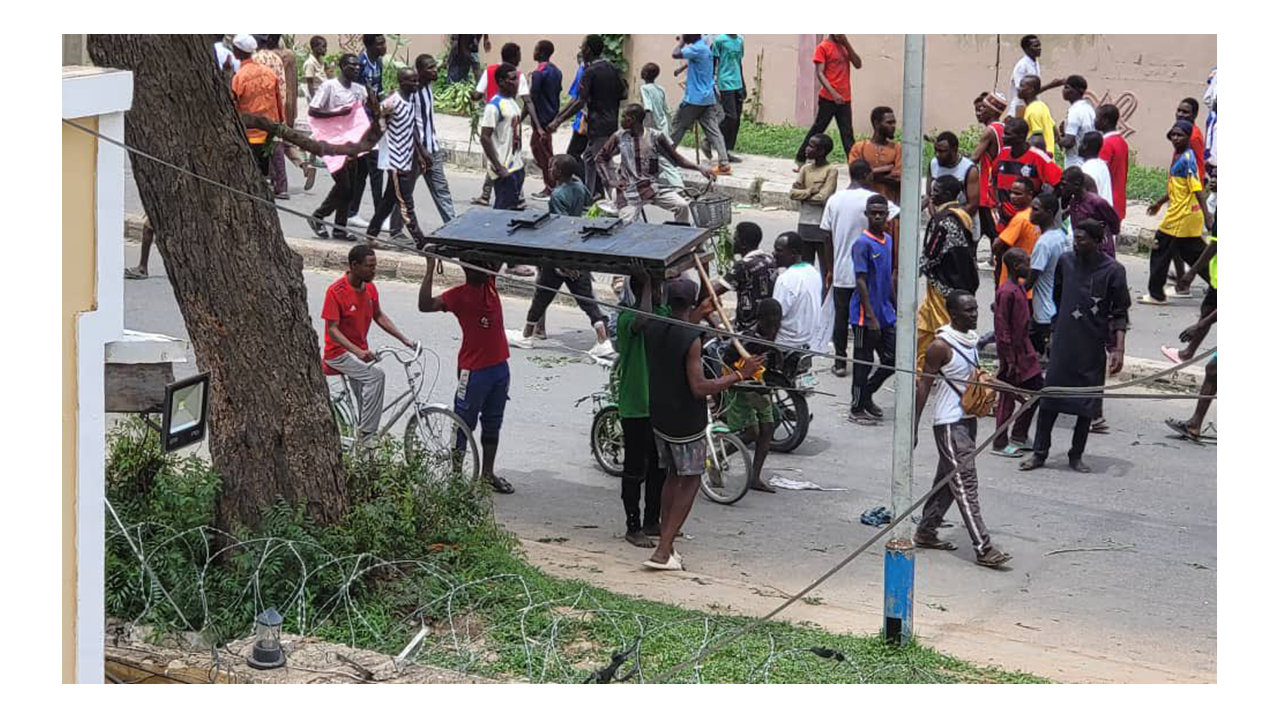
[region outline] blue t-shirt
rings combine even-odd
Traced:
[[[716,87],[722,91],[743,89],[741,66],[744,44],[742,36],[732,37],[726,34],[720,34],[716,38],[712,46],[713,55],[718,61],[716,72]]]
[[[1030,261],[1030,268],[1041,272],[1033,287],[1032,312],[1034,322],[1041,324],[1050,324],[1058,311],[1053,298],[1053,293],[1058,263],[1062,254],[1067,251],[1067,237],[1062,227],[1055,227],[1041,234],[1033,249]]]
[[[870,294],[869,303],[882,329],[896,324],[896,315],[892,294],[892,267],[893,239],[886,231],[882,240],[865,231],[854,242],[851,253],[855,276],[866,274],[866,284]],[[862,310],[860,291],[855,287],[849,309],[851,325],[864,327],[868,324]]]
[[[544,126],[550,123],[556,116],[560,109],[560,101],[563,79],[563,74],[555,65],[548,61],[539,65],[530,75],[530,92],[538,121]]]
[[[579,89],[582,76],[586,66],[579,65],[574,79],[571,84],[568,93],[571,99],[577,100],[579,96]],[[575,134],[579,132],[581,122],[583,118],[583,112],[579,111],[575,116],[572,128]]]
[[[681,51],[682,57],[688,62],[687,79],[684,100],[686,104],[702,106],[712,105],[716,102],[713,81],[713,58],[711,49],[703,39],[692,44],[684,46]]]

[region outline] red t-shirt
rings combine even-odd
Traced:
[[[359,291],[352,287],[345,273],[330,285],[326,293],[321,315],[323,319],[337,321],[338,330],[350,341],[362,350],[368,350],[367,333],[379,306],[378,291],[372,282],[366,282]],[[328,360],[339,356],[348,351],[325,332],[324,337],[325,341],[323,359]]]
[[[490,101],[498,94],[499,90],[498,84],[496,80],[496,70],[501,66],[498,64],[494,64],[487,67],[486,72],[486,104]]]
[[[1193,125],[1193,130],[1189,140],[1189,147],[1193,152],[1196,160],[1200,181],[1203,186],[1206,170],[1204,161],[1205,145],[1205,140],[1202,132],[1198,125]],[[1172,163],[1177,161],[1179,154],[1175,151],[1172,156]]]
[[[1009,201],[1009,192],[1015,179],[1019,177],[1025,177],[1031,179],[1034,185],[1033,192],[1038,193],[1045,182],[1055,186],[1060,182],[1062,171],[1054,162],[1051,156],[1038,148],[1028,145],[1026,151],[1020,156],[1014,158],[1012,147],[1003,147],[996,161],[997,190],[1000,214],[997,224],[1000,229],[1016,214],[1017,210]]]
[[[828,38],[819,43],[815,49],[813,60],[814,64],[825,63],[824,74],[827,80],[844,98],[848,102],[852,102],[850,80],[850,60],[844,49],[840,45]],[[827,90],[824,86],[820,86],[820,97],[832,101],[836,100]]]
[[[503,322],[501,302],[497,292],[495,281],[492,277],[480,286],[467,283],[455,287],[440,295],[446,311],[456,315],[463,335],[458,357],[458,369],[463,370],[479,370],[496,365],[508,359],[510,355]]]
[[[984,154],[979,158],[980,179],[980,207],[991,208],[996,207],[996,199],[992,184],[992,177],[995,167],[995,162],[989,154]],[[997,158],[1004,148],[1003,141],[1004,123],[995,120],[987,126],[994,131],[996,140],[996,154]]]
[[[1121,220],[1125,218],[1127,202],[1127,177],[1129,161],[1129,147],[1127,142],[1119,132],[1113,131],[1105,135],[1099,157],[1108,165],[1112,191],[1112,206]]]

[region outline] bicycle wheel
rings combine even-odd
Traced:
[[[804,440],[809,429],[810,415],[805,395],[798,390],[777,388],[773,390],[773,399],[776,417],[773,435],[770,441],[770,450],[778,452],[789,453],[797,448]]]
[[[602,470],[611,476],[622,477],[624,470],[624,446],[620,413],[616,406],[610,405],[601,409],[594,417],[590,433],[590,441],[592,453]]]
[[[427,406],[408,420],[404,436],[404,451],[407,460],[416,460],[420,454],[425,454],[425,465],[442,476],[451,472],[472,480],[478,479],[480,474],[480,459],[473,433],[459,416],[449,409],[438,406]],[[462,448],[458,449],[459,435],[462,439]]]
[[[355,418],[350,406],[342,396],[331,394],[330,399],[331,408],[338,430],[342,452],[348,451],[354,446],[357,431]]]
[[[708,443],[706,470],[701,477],[701,490],[708,499],[716,503],[726,505],[735,503],[748,493],[753,468],[752,457],[745,443],[733,433],[726,430],[713,431]]]

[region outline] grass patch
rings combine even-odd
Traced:
[[[551,577],[527,562],[516,549],[514,539],[494,523],[487,489],[456,478],[438,477],[422,465],[405,461],[393,445],[384,446],[374,458],[347,466],[353,505],[347,518],[335,527],[318,529],[288,505],[276,505],[258,529],[237,529],[232,537],[209,528],[220,480],[202,460],[161,455],[155,433],[135,421],[113,433],[107,471],[108,497],[124,523],[123,532],[108,515],[106,596],[108,615],[154,626],[160,634],[194,630],[214,646],[251,633],[253,614],[272,604],[286,617],[285,630],[396,655],[423,626],[430,630],[412,660],[493,677],[544,682],[581,682],[625,648],[637,648],[618,675],[639,669],[632,681],[653,680],[749,621],[725,607],[714,613],[689,610],[602,590],[584,582]],[[771,622],[729,645],[676,682],[1041,682],[1041,678],[968,664],[919,645],[893,649],[874,637],[829,633],[814,626]],[[141,549],[150,571],[141,566],[132,547]]]

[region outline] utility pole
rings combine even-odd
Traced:
[[[912,503],[912,467],[915,402],[915,377],[900,371],[915,368],[916,348],[916,319],[920,244],[922,135],[925,35],[907,34],[904,41],[904,66],[902,124],[903,132],[903,170],[901,182],[899,247],[896,338],[895,417],[894,423],[891,502],[893,518],[897,519]],[[884,565],[884,609],[883,636],[891,644],[906,644],[912,635],[914,580],[914,548],[910,521],[896,526],[886,546]]]

